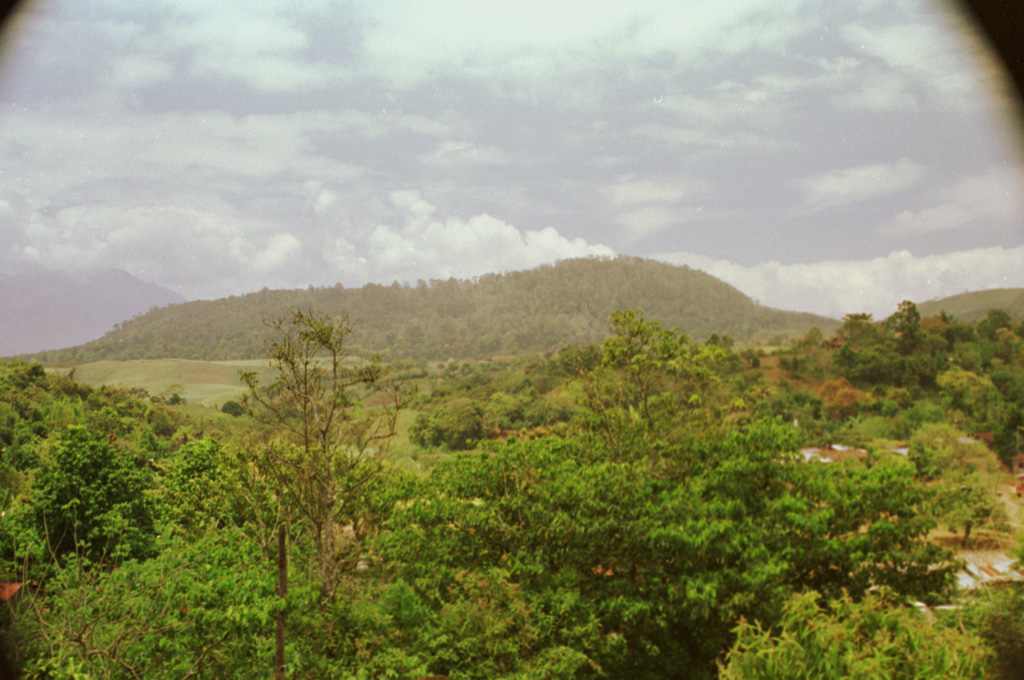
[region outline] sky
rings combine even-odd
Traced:
[[[42,0],[26,4],[5,29],[0,57],[0,274],[37,266],[63,270],[120,269],[198,300],[273,288],[425,281],[524,269],[570,257],[632,255],[689,265],[732,284],[764,305],[834,316],[864,311],[884,319],[904,299],[922,301],[977,289],[1024,286],[1024,159],[1020,105],[977,31],[940,0],[639,0],[609,2],[446,0]]]

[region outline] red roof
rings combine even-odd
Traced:
[[[6,602],[12,598],[22,587],[22,583],[0,583],[0,601]]]

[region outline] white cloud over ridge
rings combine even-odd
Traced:
[[[918,257],[905,250],[863,261],[827,261],[797,264],[764,263],[752,266],[744,266],[691,253],[679,252],[654,255],[655,259],[700,269],[732,285],[764,305],[782,309],[808,311],[835,318],[851,313],[868,312],[881,319],[893,314],[901,300],[925,301],[977,290],[1020,286],[1020,272],[1024,267],[1024,245],[1013,248],[981,248],[938,255]]]
[[[593,256],[614,256],[614,251],[606,246],[589,243],[583,238],[568,239],[551,226],[536,230],[521,230],[486,213],[463,219],[452,215],[442,219],[433,216],[437,209],[413,190],[391,191],[389,202],[398,210],[400,225],[379,224],[363,243],[353,243],[343,238],[336,241],[329,258],[343,279],[366,281],[414,281],[418,279],[451,278],[469,278],[487,273],[527,269],[562,259]]]
[[[989,284],[937,252],[1004,245],[990,254],[996,264],[1007,261],[1024,232],[1020,159],[985,137],[983,74],[972,73],[955,31],[946,31],[933,0],[778,0],[638,0],[634,4],[536,0],[498,6],[461,0],[352,3],[345,0],[97,1],[51,0],[21,64],[39,63],[21,75],[5,72],[0,123],[0,268],[17,258],[63,267],[118,267],[195,297],[213,297],[263,288],[459,277],[529,267],[567,257],[613,254],[604,244],[638,254],[689,249],[722,254],[724,262],[686,255],[735,279],[766,304],[841,313],[874,306],[888,313],[891,290],[929,295],[929,278],[955,291]],[[1004,285],[1022,285],[1024,274],[980,264],[1008,276]],[[842,257],[858,263],[780,264]]]

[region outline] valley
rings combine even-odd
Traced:
[[[93,344],[0,363],[0,477],[4,518],[0,525],[1,581],[30,593],[7,609],[13,656],[29,674],[54,664],[78,664],[101,676],[126,667],[141,677],[170,677],[202,667],[209,677],[244,677],[255,657],[272,658],[276,610],[287,611],[286,645],[302,675],[423,677],[739,677],[754,648],[770,658],[807,625],[845,629],[854,656],[871,651],[885,668],[913,668],[914,677],[998,677],[1024,647],[1024,626],[1008,625],[1000,612],[1024,612],[1024,593],[1015,586],[997,589],[986,582],[1024,578],[1008,566],[1019,553],[1022,503],[1010,486],[1024,420],[1024,324],[1005,309],[972,316],[969,307],[993,299],[958,300],[958,313],[923,314],[907,300],[885,320],[855,313],[820,326],[741,302],[742,313],[711,305],[702,311],[750,334],[691,333],[644,310],[614,309],[597,332],[584,312],[594,301],[564,295],[542,317],[543,285],[523,299],[521,280],[501,305],[459,306],[483,293],[476,287],[394,288],[383,297],[398,307],[406,295],[425,295],[421,309],[380,337],[327,310],[279,305],[316,292],[266,292],[244,302],[210,302],[217,314],[193,316],[192,327],[157,308]],[[230,345],[210,343],[225,319],[256,303],[267,313],[264,331],[230,335],[261,345],[264,358],[208,359]],[[537,311],[510,325],[522,331],[491,347],[452,327],[473,328],[478,314],[501,318],[503,305]],[[535,344],[532,333],[575,309],[575,336]],[[896,643],[878,657],[875,629],[857,627],[861,616],[885,617]],[[289,597],[276,592],[275,562],[287,553]],[[653,284],[652,309],[688,299]],[[176,358],[161,356],[186,337],[199,343]],[[744,620],[775,627],[767,637],[754,637]],[[824,678],[811,656],[791,661]],[[374,337],[391,344],[376,358]],[[419,345],[402,345],[417,325]],[[156,328],[177,329],[159,343]]]

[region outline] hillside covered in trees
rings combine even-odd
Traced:
[[[827,331],[838,325],[836,321],[811,314],[781,311],[761,306],[734,288],[701,271],[638,258],[568,260],[526,271],[486,275],[470,281],[453,279],[386,286],[372,284],[356,289],[337,287],[261,292],[211,301],[197,301],[160,308],[126,322],[96,341],[78,347],[31,356],[46,363],[169,358],[216,360],[262,357],[268,332],[261,320],[280,316],[297,307],[334,315],[346,314],[356,323],[350,349],[359,354],[382,352],[390,358],[482,358],[506,354],[542,353],[569,346],[599,342],[607,336],[606,319],[615,309],[640,308],[667,325],[686,329],[692,337],[703,340],[715,333],[742,340],[800,336],[815,326]]]
[[[922,316],[933,316],[944,312],[962,321],[977,321],[984,318],[989,310],[996,309],[1002,310],[1018,321],[1024,317],[1024,288],[1010,288],[968,292],[936,300],[931,300],[918,303],[918,308]]]
[[[1015,678],[1024,652],[1024,592],[1014,583],[996,589],[956,590],[957,550],[987,548],[1018,553],[1023,506],[1008,484],[1024,407],[1024,326],[999,309],[974,322],[922,314],[906,301],[885,321],[854,313],[829,335],[813,329],[785,348],[769,351],[695,339],[631,309],[611,313],[605,340],[546,355],[437,362],[407,359],[387,365],[346,356],[352,329],[341,319],[295,309],[275,323],[270,373],[245,375],[251,398],[216,412],[136,390],[88,387],[38,364],[0,361],[0,579],[11,598],[0,614],[7,659],[28,678],[246,678],[269,675],[280,657],[282,677],[543,678]]]

